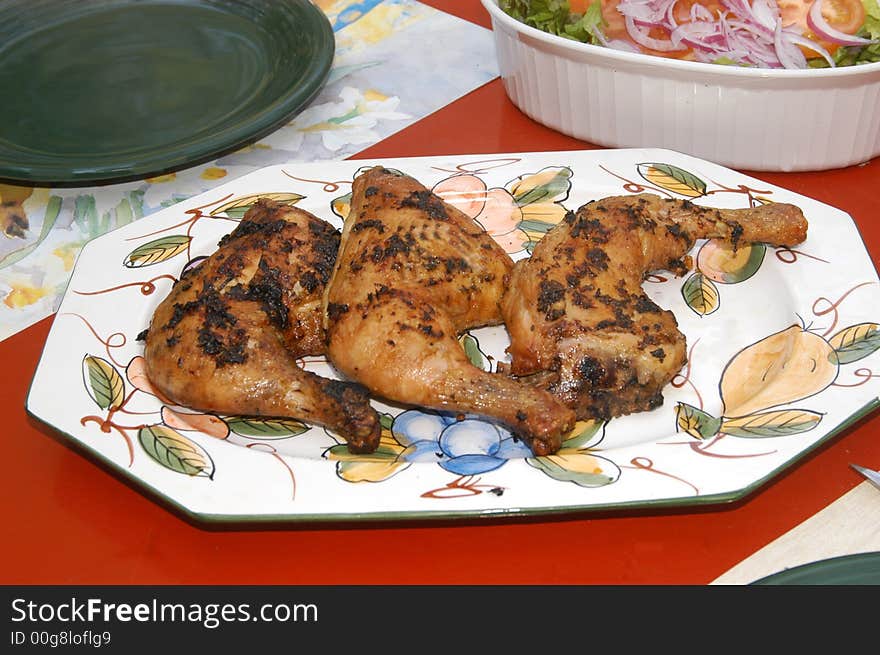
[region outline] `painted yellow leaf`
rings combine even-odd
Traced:
[[[581,451],[577,449],[560,449],[556,454],[545,457],[568,471],[583,473],[594,474],[601,474],[603,470],[599,459],[589,453]]]
[[[214,465],[209,455],[198,444],[165,425],[153,425],[141,428],[138,433],[138,439],[145,452],[156,462],[167,469],[187,475],[213,478],[214,470]]]
[[[679,431],[684,432],[697,439],[702,439],[714,436],[718,433],[721,420],[702,410],[685,403],[679,403],[676,409],[676,422]]]
[[[523,206],[522,209],[522,220],[526,222],[535,221],[539,221],[553,225],[557,224],[563,220],[568,210],[563,205],[552,202],[542,202]]]
[[[598,487],[613,483],[619,478],[620,472],[619,467],[608,459],[596,456],[585,450],[573,449],[562,449],[554,455],[528,458],[527,463],[531,466],[543,472],[553,479],[564,482],[570,482],[583,487]]]
[[[720,303],[720,297],[717,288],[712,280],[701,273],[697,272],[688,277],[682,287],[681,292],[686,304],[695,312],[701,316],[709,315],[718,310]]]
[[[125,391],[123,378],[110,363],[103,359],[92,355],[88,355],[84,357],[82,365],[85,384],[88,393],[100,408],[106,410],[119,408],[124,400]]]
[[[644,179],[659,187],[676,194],[691,198],[695,198],[705,194],[707,187],[705,182],[691,173],[674,165],[662,163],[642,163],[637,165],[637,169]]]
[[[300,200],[305,197],[300,194],[289,192],[271,192],[265,193],[252,194],[235,198],[214,209],[210,213],[211,217],[230,212],[237,209],[249,209],[258,199],[263,198],[277,202],[282,204],[291,206],[296,204]]]
[[[880,326],[875,323],[861,323],[841,330],[829,339],[829,344],[834,350],[839,363],[846,364],[859,360],[875,352],[880,346]]]
[[[380,462],[345,461],[337,463],[337,475],[344,480],[348,482],[380,482],[386,480],[410,465],[405,462],[387,460]]]
[[[759,413],[734,419],[727,419],[722,422],[720,431],[728,435],[752,438],[760,438],[784,436],[806,432],[816,427],[822,421],[822,413],[806,410],[795,409],[791,410],[782,410]]]
[[[536,173],[521,176],[505,185],[520,207],[537,203],[551,203],[560,202],[568,197],[571,186],[572,170],[566,167],[548,167]]]
[[[184,235],[170,235],[149,242],[140,246],[131,252],[124,260],[124,265],[129,268],[138,268],[153,265],[167,260],[185,251],[191,242],[191,237]]]

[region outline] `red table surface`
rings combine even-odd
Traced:
[[[288,526],[283,528],[212,530],[189,523],[98,466],[24,412],[26,393],[51,323],[51,317],[0,343],[5,374],[0,379],[3,423],[0,510],[3,517],[0,584],[705,584],[862,482],[849,462],[880,468],[880,412],[861,420],[746,498],[736,503],[692,509],[583,513],[548,518]],[[497,79],[360,154],[357,158],[583,149],[595,147],[546,129],[524,116],[510,102]],[[857,221],[875,266],[880,258],[880,225],[876,219],[880,159],[847,169],[807,173],[744,173],[845,210]],[[488,27],[488,18],[477,0],[446,2],[433,0],[432,5]]]

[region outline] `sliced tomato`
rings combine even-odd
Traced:
[[[865,22],[865,10],[861,0],[814,0],[822,3],[822,14],[831,27],[847,34],[855,34]],[[783,20],[783,25],[797,24],[806,34],[809,30],[807,23],[807,15],[813,3],[813,0],[777,0]]]
[[[832,54],[836,51],[839,45],[822,39],[816,36],[810,29],[807,22],[807,15],[814,1],[822,3],[822,14],[831,27],[847,34],[855,34],[863,25],[866,17],[865,10],[861,0],[777,0],[784,25],[797,25],[803,34],[821,45]],[[814,52],[802,48],[808,57],[816,56]]]

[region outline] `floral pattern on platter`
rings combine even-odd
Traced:
[[[349,454],[344,438],[296,419],[213,415],[178,406],[153,389],[146,375],[139,336],[157,303],[184,271],[199,264],[260,196],[305,208],[340,226],[349,210],[350,194],[344,192],[365,163],[347,162],[328,166],[279,166],[163,211],[161,221],[132,225],[115,242],[116,264],[102,257],[102,279],[93,274],[74,277],[53,330],[72,332],[74,322],[86,330],[78,354],[70,359],[81,381],[76,424],[65,431],[88,444],[110,437],[119,444],[114,461],[140,479],[150,479],[159,469],[197,485],[223,486],[234,466],[223,448],[255,452],[286,482],[272,494],[298,508],[315,483],[357,504],[358,488],[388,488],[381,510],[393,513],[397,502],[426,508],[454,505],[453,512],[469,512],[467,502],[521,502],[531,487],[547,495],[537,506],[648,503],[661,498],[696,499],[720,493],[712,487],[717,477],[740,475],[739,469],[774,470],[868,405],[876,395],[880,325],[870,313],[878,290],[877,278],[855,279],[848,275],[824,292],[837,264],[818,238],[793,249],[764,247],[760,255],[729,250],[711,241],[698,242],[692,253],[693,270],[680,279],[660,270],[646,279],[646,290],[675,311],[689,344],[688,363],[669,386],[663,407],[641,415],[578,423],[553,456],[536,457],[506,429],[484,419],[377,403],[383,427],[379,449],[368,455]],[[412,174],[485,227],[515,258],[528,257],[532,246],[569,211],[598,196],[645,192],[735,207],[776,201],[782,192],[696,160],[663,151],[635,151],[622,159],[597,153],[548,153],[453,161],[393,160],[382,164]],[[504,328],[485,328],[460,335],[472,364],[492,372],[506,356]],[[787,278],[811,281],[776,317],[749,310],[753,289],[771,288]],[[716,302],[711,311],[688,290],[697,275],[730,289],[729,305]],[[332,366],[321,357],[301,361],[309,369],[333,377]],[[849,395],[856,401],[845,417],[834,414]],[[810,206],[811,235],[825,229]],[[751,324],[743,337],[733,327],[746,319]],[[120,318],[119,303],[138,321]],[[747,473],[744,487],[765,473]],[[103,300],[115,306],[113,312],[96,308]],[[319,482],[309,481],[317,465]]]

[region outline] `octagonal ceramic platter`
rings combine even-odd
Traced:
[[[725,503],[745,496],[880,404],[880,283],[853,220],[842,211],[716,165],[667,150],[619,150],[497,154],[291,164],[267,168],[160,211],[88,243],[79,256],[34,377],[26,405],[29,412],[151,495],[204,522],[280,522],[446,518],[581,512],[587,510]],[[692,266],[683,276],[657,270],[643,284],[654,302],[673,311],[688,342],[688,364],[665,390],[663,405],[651,412],[577,425],[557,455],[537,458],[502,428],[486,421],[453,417],[374,401],[384,426],[381,448],[373,455],[350,455],[340,437],[297,420],[208,415],[171,403],[155,393],[144,372],[142,335],[155,309],[185,268],[211,253],[259,195],[299,206],[340,227],[347,212],[352,179],[362,167],[379,164],[408,173],[479,221],[515,259],[529,256],[530,249],[566,212],[590,200],[611,195],[649,192],[715,207],[741,208],[778,201],[800,205],[809,221],[808,240],[794,248],[753,247],[733,251],[714,241],[699,241],[691,252]],[[465,333],[460,340],[474,363],[492,371],[506,358],[507,334],[502,326]],[[320,374],[337,377],[328,362],[316,357],[301,363]]]

